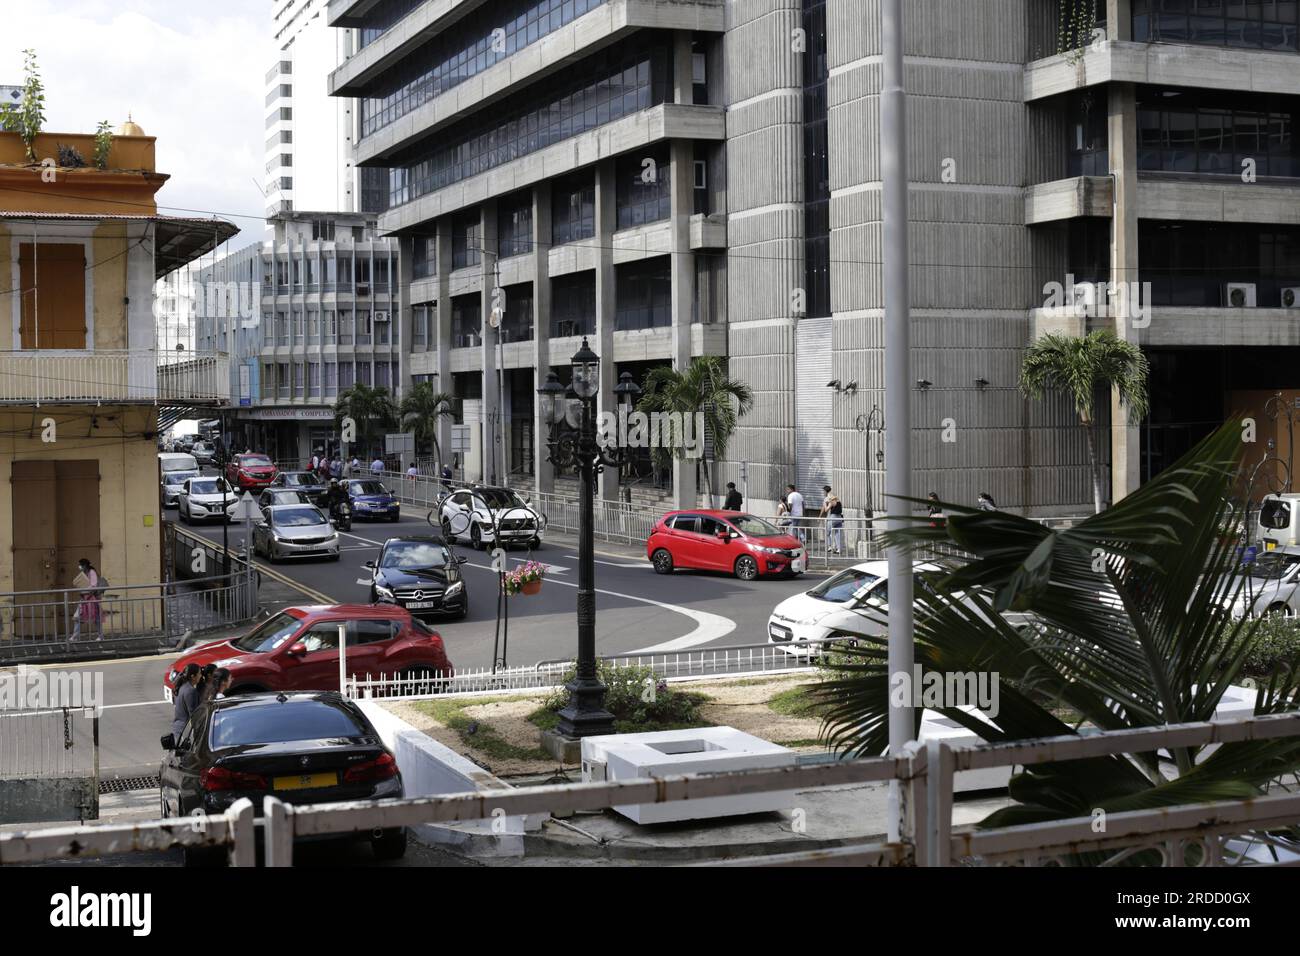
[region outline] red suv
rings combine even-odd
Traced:
[[[697,510],[668,513],[656,524],[647,542],[647,555],[657,573],[667,574],[678,568],[724,571],[744,580],[753,580],[762,575],[779,574],[799,574],[807,569],[806,549],[800,540],[761,518],[745,513],[725,511]]]
[[[227,465],[225,476],[228,482],[239,490],[261,489],[269,486],[277,474],[277,469],[267,455],[258,453],[236,454]]]
[[[177,660],[164,676],[164,698],[171,701],[179,675],[190,662],[202,666],[209,663],[228,669],[232,675],[231,694],[270,691],[339,690],[339,623],[346,624],[346,669],[351,676],[453,676],[453,671],[439,634],[413,618],[407,610],[389,604],[286,607],[244,636],[197,646]]]

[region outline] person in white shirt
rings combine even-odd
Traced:
[[[790,515],[793,520],[793,528],[794,532],[801,542],[805,542],[805,533],[802,520],[804,513],[804,499],[792,483],[787,486],[786,504]]]
[[[384,469],[384,465],[383,460],[377,457],[371,464],[370,469],[373,475],[377,476],[381,475]]]
[[[415,480],[418,475],[418,469],[414,463],[412,463],[407,470],[406,474],[410,480]]]

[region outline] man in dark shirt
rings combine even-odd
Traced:
[[[743,504],[743,499],[734,482],[728,482],[726,486],[727,488],[727,493],[724,505],[724,510],[733,511],[738,511],[742,510]]]

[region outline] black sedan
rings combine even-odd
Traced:
[[[367,562],[364,566],[372,570],[369,602],[397,604],[417,616],[442,614],[464,619],[468,610],[468,599],[465,580],[459,568],[467,558],[454,555],[441,537],[431,536],[390,537],[386,542],[377,561]]]
[[[328,490],[328,484],[315,473],[308,471],[282,471],[269,483],[268,488],[272,490],[286,490],[297,491],[310,497],[313,503],[319,503]]]
[[[223,698],[197,709],[178,742],[164,737],[164,745],[173,745],[160,766],[161,809],[164,817],[174,818],[195,813],[222,814],[241,797],[251,798],[258,816],[263,812],[263,797],[269,794],[291,804],[313,804],[403,797],[403,784],[394,756],[382,744],[375,729],[356,704],[333,692],[267,693]],[[407,845],[405,829],[391,829],[370,837],[376,858],[389,860],[403,857]],[[200,850],[199,857],[187,852],[186,863],[202,862],[207,854]]]

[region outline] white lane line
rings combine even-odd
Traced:
[[[661,644],[625,653],[630,655],[656,653],[685,649],[718,640],[734,631],[737,626],[736,622],[723,616],[634,595],[597,588],[596,593],[647,604],[684,615],[696,622],[696,627],[687,634]],[[555,579],[554,584],[577,588],[577,583]],[[465,565],[492,572],[491,566],[468,563]]]
[[[648,562],[641,561],[639,562],[620,562],[606,561],[598,559],[593,559],[596,563],[615,567],[630,568],[653,568]]]

